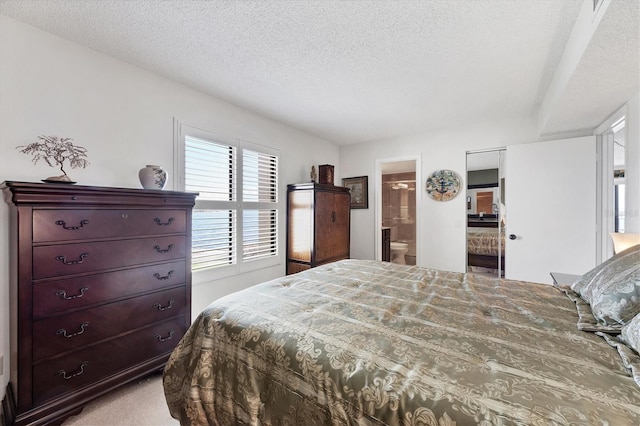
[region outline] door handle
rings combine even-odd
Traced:
[[[510,234],[509,237],[510,240],[516,240],[517,236],[514,234]]]

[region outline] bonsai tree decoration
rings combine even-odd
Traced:
[[[74,145],[71,138],[59,138],[56,136],[38,136],[38,141],[25,146],[18,146],[16,149],[22,148],[20,152],[33,155],[32,162],[36,165],[39,160],[44,160],[49,166],[53,167],[58,166],[63,174],[59,176],[48,177],[43,181],[60,182],[72,182],[64,169],[67,160],[71,168],[86,167],[89,163],[86,158],[86,148]]]

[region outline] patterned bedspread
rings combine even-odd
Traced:
[[[500,233],[498,228],[469,227],[467,230],[467,249],[468,253],[479,255],[498,256],[499,248],[504,256],[505,251],[505,232]]]
[[[373,261],[345,260],[274,280],[222,298],[202,312],[172,354],[164,371],[165,396],[172,415],[186,425],[403,425],[567,425],[640,425],[640,389],[628,374],[615,347],[596,334],[576,330],[576,307],[560,290],[546,285],[489,278]]]

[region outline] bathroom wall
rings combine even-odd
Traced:
[[[415,172],[400,173],[386,174],[382,175],[382,226],[391,228],[391,241],[403,242],[408,244],[408,250],[405,256],[405,262],[412,265],[416,265],[416,176]]]

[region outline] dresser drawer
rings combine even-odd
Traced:
[[[150,291],[175,286],[186,282],[186,265],[184,260],[173,261],[173,262],[93,275],[33,284],[33,314],[35,318],[59,312],[82,308],[104,302]]]
[[[175,260],[185,257],[186,236],[165,236],[167,237],[145,238],[125,240],[39,246],[33,248],[33,278],[37,279],[104,270],[112,268],[130,266],[147,263]]]
[[[186,232],[186,214],[185,210],[141,209],[110,209],[99,210],[85,209],[81,210],[47,209],[39,209],[33,211],[33,242],[61,241],[148,235],[182,233]]]
[[[152,323],[178,316],[184,316],[186,303],[185,286],[158,292],[88,309],[34,321],[33,328],[33,357],[35,361],[84,346]]]
[[[97,382],[122,370],[161,355],[170,353],[183,335],[186,329],[184,316],[173,319],[134,331],[135,332],[70,353],[58,358],[40,363],[36,363],[33,367],[33,403],[38,404],[55,397]]]

